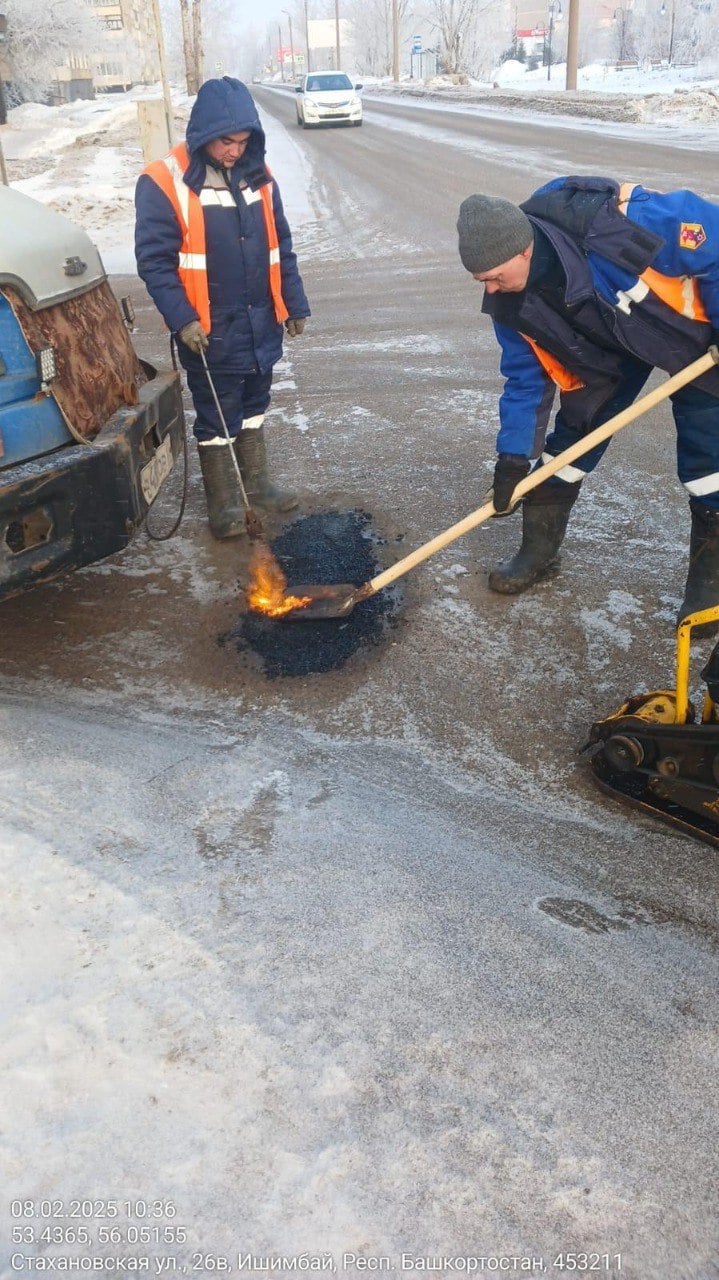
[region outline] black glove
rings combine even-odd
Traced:
[[[513,508],[511,501],[512,494],[517,484],[529,473],[531,465],[530,460],[523,456],[519,455],[500,453],[495,465],[492,495],[496,515],[503,516],[510,514]]]

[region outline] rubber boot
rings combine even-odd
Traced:
[[[691,526],[689,565],[684,596],[677,619],[677,625],[689,614],[708,608],[719,605],[719,511],[707,507],[696,499],[690,498]],[[716,634],[719,629],[716,624],[707,624],[695,630],[705,636]]]
[[[290,491],[280,489],[271,482],[268,473],[267,454],[263,427],[241,430],[235,438],[235,449],[251,507],[256,506],[267,510],[284,512],[295,508],[298,504],[297,495]]]
[[[197,444],[208,512],[210,531],[216,539],[236,538],[245,532],[245,518],[239,490],[237,477],[230,451],[231,444],[224,442],[220,444]]]
[[[551,486],[547,482],[528,495],[522,505],[523,530],[520,549],[511,560],[495,569],[489,574],[489,588],[503,594],[519,594],[557,570],[559,565],[558,552],[564,538],[571,509],[579,493],[580,483],[569,484],[563,481]]]

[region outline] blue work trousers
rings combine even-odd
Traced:
[[[242,428],[244,420],[264,414],[269,406],[273,371],[243,375],[223,369],[213,368],[211,375],[229,432],[232,437],[236,436]],[[185,370],[196,413],[194,432],[197,441],[206,441],[224,434],[205,370],[198,361],[198,366],[185,364]]]
[[[719,399],[690,383],[670,397],[676,430],[677,474],[689,493],[710,509],[719,510]],[[594,410],[586,423],[580,425],[580,414],[564,412],[568,399],[584,396],[582,391],[563,393],[552,433],[547,438],[545,454],[556,455],[633,403],[641,391],[652,371],[652,366],[639,361],[626,361],[622,380],[609,391],[600,406]],[[574,462],[573,467],[586,474],[594,470],[609,444],[608,439]]]

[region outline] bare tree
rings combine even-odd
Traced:
[[[192,0],[192,22],[194,65],[194,77],[198,90],[204,79],[202,33],[202,0]]]
[[[443,68],[447,73],[454,74],[469,70],[470,54],[474,34],[480,15],[490,15],[495,7],[492,0],[432,0],[430,9],[440,37],[440,57]]]
[[[204,79],[204,63],[202,39],[202,0],[179,0],[181,17],[183,53],[187,91],[190,96],[196,94]]]
[[[4,0],[3,9],[7,16],[7,35],[4,49],[13,77],[10,100],[25,98],[40,100],[45,96],[54,79],[55,69],[68,58],[84,50],[96,50],[102,47],[104,33],[89,6],[82,0],[51,0],[44,4],[38,4],[36,0]]]
[[[392,0],[354,0],[353,4],[343,6],[343,14],[352,21],[357,68],[361,73],[379,77],[388,76],[392,69]],[[401,44],[404,35],[409,7],[409,0],[397,0],[397,10]]]
[[[198,89],[194,51],[194,45],[192,23],[189,8],[189,0],[179,0],[181,17],[183,53],[187,91],[188,95],[192,96],[196,94]]]

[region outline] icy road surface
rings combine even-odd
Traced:
[[[499,520],[449,548],[408,580],[405,608],[386,641],[330,675],[267,681],[253,655],[221,640],[239,619],[247,549],[209,539],[194,455],[188,516],[171,543],[138,542],[123,555],[2,607],[1,930],[3,961],[0,1277],[44,1269],[31,1259],[147,1257],[149,1269],[216,1275],[218,1257],[239,1275],[238,1259],[327,1254],[386,1257],[385,1271],[410,1260],[540,1258],[554,1276],[568,1250],[600,1255],[596,1272],[637,1280],[713,1280],[717,1273],[717,854],[601,797],[577,754],[590,724],[634,691],[672,683],[674,614],[685,576],[689,516],[674,473],[672,420],[662,409],[620,436],[574,510],[560,578],[514,601],[487,592],[486,570],[516,547],[518,519]],[[496,428],[497,354],[475,286],[456,260],[454,222],[459,201],[475,189],[521,198],[545,175],[590,170],[719,193],[719,162],[637,132],[632,136],[368,102],[362,130],[297,131],[292,97],[259,89],[271,165],[283,189],[314,314],[278,370],[269,433],[278,476],[301,489],[303,511],[366,510],[389,562],[479,505],[490,478]],[[97,134],[49,157],[18,137],[10,178],[85,223],[118,268],[129,263],[130,173],[141,165],[130,116],[124,109],[97,119]],[[91,1207],[86,1241],[47,1235],[38,1205],[117,1200],[118,1238]],[[163,329],[137,281],[120,279],[138,305],[140,354],[167,363]],[[139,1241],[137,1205],[160,1201],[160,1224],[185,1230]],[[152,513],[155,529],[171,524],[182,486],[176,473]]]

